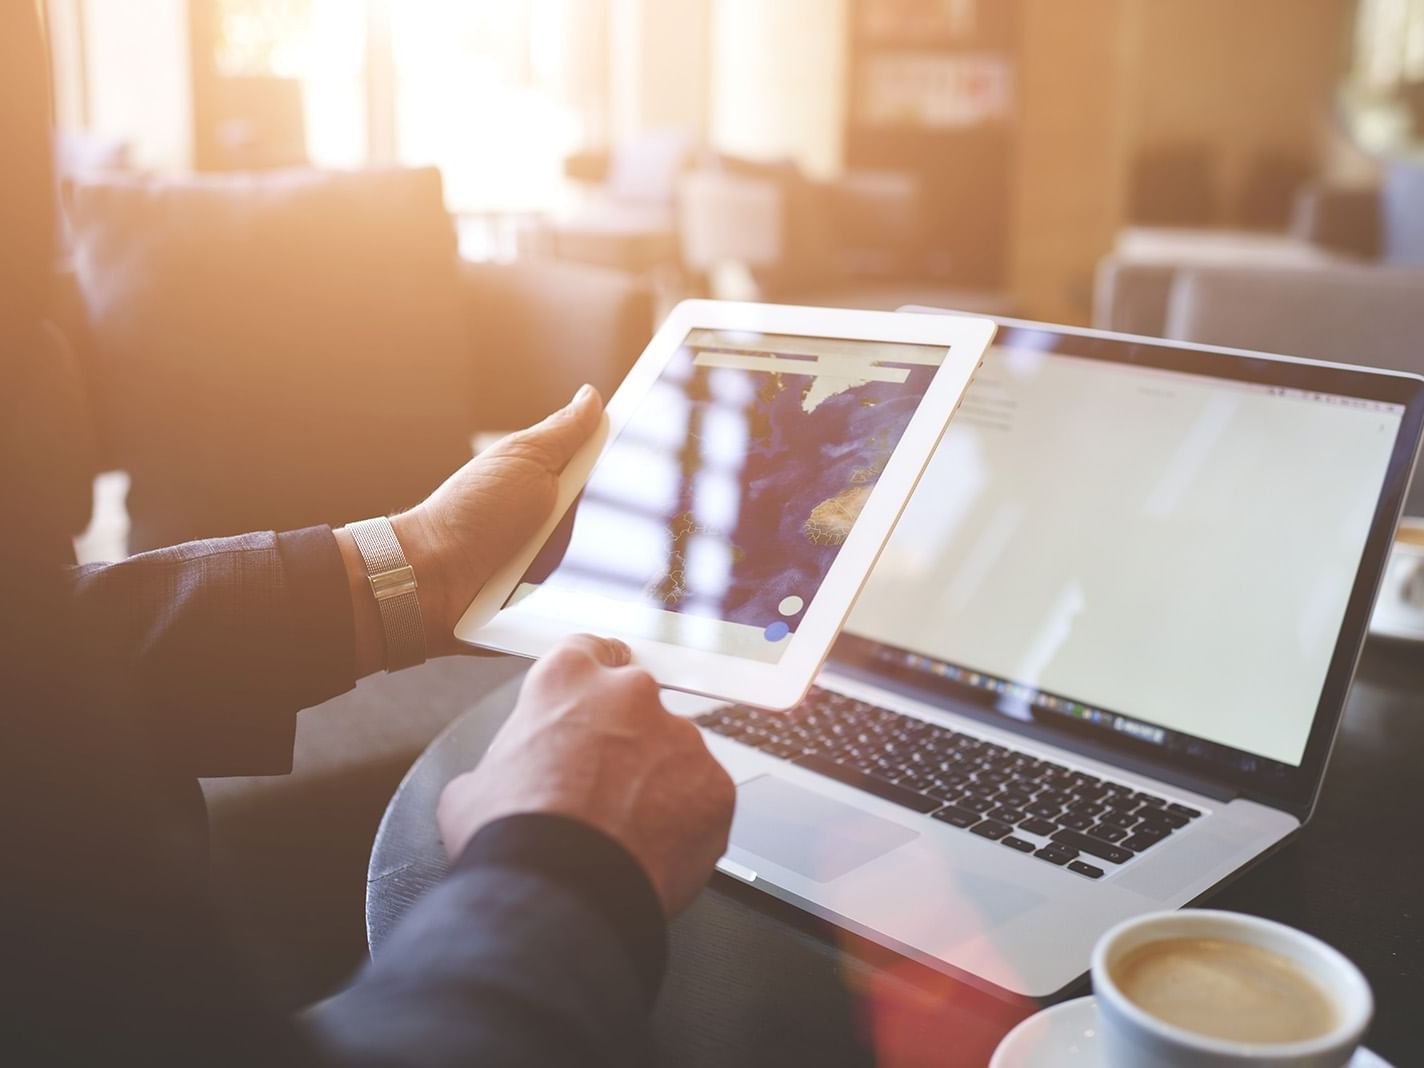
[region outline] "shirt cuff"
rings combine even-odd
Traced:
[[[489,864],[541,875],[578,896],[608,922],[626,948],[650,1004],[655,998],[666,966],[668,938],[666,920],[650,878],[629,852],[607,835],[578,820],[560,815],[533,813],[502,817],[478,831],[452,867],[453,872]]]
[[[277,533],[277,545],[290,596],[293,652],[301,656],[301,670],[293,674],[300,682],[300,707],[311,707],[350,689],[355,680],[355,626],[346,572],[333,531],[328,525]]]

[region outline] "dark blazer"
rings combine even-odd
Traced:
[[[333,533],[324,527],[194,543],[109,565],[30,575],[24,613],[0,614],[6,651],[20,654],[7,667],[3,741],[7,814],[18,830],[5,838],[3,940],[7,988],[0,1002],[0,1062],[22,1064],[626,1065],[646,1059],[649,1010],[664,966],[666,927],[649,879],[625,850],[585,825],[559,817],[528,815],[503,819],[478,833],[441,886],[415,907],[380,956],[341,994],[294,1022],[271,1010],[237,967],[206,894],[203,814],[194,776],[273,773],[289,770],[296,712],[352,686],[354,653],[349,595]]]

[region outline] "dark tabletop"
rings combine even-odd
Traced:
[[[696,904],[673,924],[671,961],[653,1024],[663,1064],[685,1066],[817,1065],[983,1065],[1004,1033],[1038,1006],[1007,994],[975,989],[827,927],[753,889],[718,875]],[[1294,841],[1214,895],[1210,905],[1276,919],[1323,938],[1350,956],[1372,982],[1378,1007],[1367,1045],[1399,1067],[1424,1063],[1424,732],[1424,650],[1380,643],[1366,648],[1315,816]],[[374,954],[395,923],[445,869],[433,818],[436,797],[447,780],[474,764],[511,708],[519,681],[508,660],[488,660],[459,673],[460,687],[486,680],[489,690],[440,736],[411,769],[387,809],[372,852],[367,889],[367,934]],[[456,683],[449,675],[412,672],[405,703]]]

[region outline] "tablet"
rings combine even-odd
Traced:
[[[625,640],[642,666],[664,687],[775,709],[791,707],[805,696],[996,330],[993,321],[977,318],[687,300],[676,307],[609,402],[602,428],[565,469],[553,513],[541,532],[483,588],[456,628],[457,639],[485,648],[538,658],[571,633],[588,632]]]

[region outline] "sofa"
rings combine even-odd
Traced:
[[[286,172],[163,180],[135,175],[88,176],[65,191],[71,262],[57,290],[53,351],[43,364],[53,402],[34,422],[51,452],[46,475],[56,488],[54,507],[76,533],[87,522],[95,472],[121,468],[129,474],[130,551],[201,537],[347,521],[415,503],[470,455],[475,434],[519,428],[563,404],[585,380],[611,392],[651,336],[654,308],[647,288],[620,272],[567,263],[479,264],[460,261],[437,171],[392,170],[345,173]],[[237,945],[252,961],[268,998],[295,1008],[327,993],[364,958],[363,876],[377,821],[406,767],[459,708],[394,708],[377,677],[331,708],[299,715],[293,774],[284,778],[207,781],[214,883]],[[449,663],[414,670],[450,671]]]
[[[606,391],[618,383],[652,333],[652,300],[645,288],[615,272],[568,264],[494,266],[460,261],[437,170],[393,170],[344,173],[302,171],[160,180],[139,176],[98,177],[76,183],[67,191],[73,286],[64,323],[88,385],[105,465],[130,473],[131,550],[253,529],[284,529],[395,510],[413,503],[468,456],[472,433],[517,428],[560,406],[585,379]]]
[[[1424,374],[1424,270],[1353,263],[1333,263],[1310,266],[1156,266],[1150,275],[1142,268],[1120,273],[1115,284],[1099,291],[1101,326],[1151,336]],[[1407,515],[1424,516],[1424,464],[1416,475],[1404,508]]]

